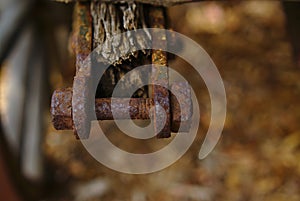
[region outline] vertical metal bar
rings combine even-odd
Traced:
[[[171,136],[170,113],[170,103],[168,87],[169,83],[168,73],[167,66],[167,54],[160,49],[152,49],[152,63],[153,65],[151,79],[154,84],[151,88],[151,95],[154,100],[155,104],[153,116],[154,125],[154,129],[157,134],[157,138],[167,138]],[[165,8],[161,7],[150,7],[149,12],[150,28],[156,28],[165,29],[166,27]],[[152,31],[152,40],[153,46],[166,47],[167,43],[166,36],[165,32],[158,31],[160,32]],[[165,112],[166,116],[165,124],[163,126],[164,121],[162,121],[163,112]],[[160,105],[165,111],[159,109],[158,105]],[[159,132],[159,128],[163,128],[160,130]]]
[[[74,132],[76,136],[82,139],[86,139],[89,135],[91,119],[89,116],[91,108],[89,107],[87,99],[95,96],[91,91],[91,82],[89,78],[89,70],[87,66],[81,66],[86,58],[90,54],[92,46],[92,17],[90,11],[90,3],[86,2],[82,3],[77,2],[74,9],[74,19],[73,29],[74,33],[73,38],[73,47],[75,51],[76,57],[76,75],[74,78],[73,86],[72,107],[72,116],[74,123]],[[81,69],[82,67],[87,69]]]
[[[74,51],[76,58],[76,72],[78,72],[80,65],[86,58],[90,53],[91,52],[92,44],[92,17],[90,11],[90,3],[86,2],[76,2],[75,7],[74,5],[73,24],[73,32],[72,36],[71,45]]]

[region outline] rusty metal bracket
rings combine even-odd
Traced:
[[[170,94],[168,89],[169,85],[169,81],[167,65],[167,53],[161,50],[167,46],[167,40],[165,32],[155,32],[155,29],[152,33],[152,45],[161,48],[152,50],[151,62],[153,66],[150,78],[152,83],[149,93],[150,98],[131,98],[129,102],[129,108],[125,108],[124,105],[128,98],[117,99],[112,107],[110,98],[95,99],[95,107],[97,120],[107,120],[128,118],[126,115],[129,109],[130,119],[148,119],[152,116],[154,123],[154,130],[157,134],[157,138],[167,138],[171,136],[171,132],[185,132],[189,131],[192,109],[191,92],[188,83],[183,82],[173,83],[170,90],[175,94]],[[58,130],[73,129],[77,138],[84,139],[89,137],[91,122],[93,119],[89,115],[93,111],[89,104],[95,96],[92,89],[93,84],[90,77],[92,67],[91,62],[87,62],[89,66],[85,66],[84,62],[90,54],[92,49],[92,19],[89,2],[76,2],[74,10],[74,17],[72,41],[71,45],[76,56],[76,73],[73,83],[73,89],[69,88],[56,90],[53,94],[51,104],[51,114],[54,127]],[[149,21],[150,27],[166,29],[165,7],[149,7]],[[117,116],[113,117],[112,110],[118,111]],[[153,113],[150,114],[150,108],[153,108]],[[164,115],[165,121],[161,120]]]

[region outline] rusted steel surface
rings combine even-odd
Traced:
[[[76,74],[74,78],[73,84],[72,107],[73,108],[72,113],[74,126],[73,127],[75,136],[80,138],[85,139],[89,137],[90,125],[91,119],[89,115],[91,110],[88,99],[90,97],[92,97],[90,76],[90,66],[83,65],[85,60],[91,52],[92,46],[92,19],[90,11],[90,2],[76,2],[74,9],[74,13],[73,20],[74,22],[73,27],[72,46],[76,55]]]
[[[170,6],[178,4],[193,2],[202,1],[200,0],[135,0],[135,2],[143,3],[148,4],[150,4],[158,6]],[[132,2],[132,0],[102,0],[100,1],[107,2],[117,3],[124,2]],[[68,3],[70,2],[81,1],[83,2],[86,1],[91,1],[89,0],[57,0],[55,1]]]
[[[77,2],[74,7],[73,19],[73,23],[72,27],[73,31],[71,41],[71,48],[73,49],[74,53],[76,56],[76,71],[78,71],[80,66],[80,65],[90,53],[92,48],[92,18],[90,12],[90,3],[86,2]]]
[[[66,128],[71,129],[73,128],[72,111],[72,89],[70,88],[64,88],[62,89],[58,89],[53,93],[51,101],[51,107],[50,112],[52,117],[52,121],[54,128],[58,130],[62,130]]]
[[[123,119],[127,119],[127,114],[129,110],[130,119],[139,119],[143,120],[150,119],[150,109],[154,104],[153,105],[153,100],[148,98],[145,99],[141,98],[126,98],[114,99],[112,106],[111,103],[111,99],[109,98],[103,98],[101,99],[96,99],[95,101],[96,115],[98,120],[106,120]],[[116,116],[113,116],[112,111],[117,111]],[[128,109],[125,105],[129,102],[129,107]]]
[[[171,128],[173,132],[185,132],[189,131],[191,124],[191,119],[193,111],[193,107],[191,97],[191,90],[188,83],[186,82],[176,82],[172,84],[171,89],[172,93],[171,97],[171,101],[172,105],[171,104],[172,110],[172,128]]]
[[[150,108],[154,106],[154,100],[150,98],[126,98],[114,99],[114,103],[115,104],[111,105],[111,98],[100,98],[95,100],[95,109],[97,120],[103,120],[126,119],[128,111],[131,119],[139,119],[143,120],[150,119]],[[182,120],[182,124],[181,132],[187,132],[189,128],[188,123],[190,119],[192,112],[192,107],[190,93],[187,91],[191,91],[186,84],[176,83],[172,85],[172,89],[176,91],[177,98],[171,96],[171,105],[173,117],[170,125],[173,132],[177,132],[179,126]],[[72,88],[57,89],[53,94],[51,102],[51,110],[52,120],[54,127],[58,130],[62,130],[73,129],[72,110]],[[182,109],[177,101],[184,101]],[[116,116],[113,116],[112,109],[117,112]],[[129,101],[129,109],[124,105]],[[91,122],[87,122],[88,124]]]
[[[100,98],[95,100],[95,109],[97,120],[105,120],[122,119],[126,119],[128,110],[131,119],[139,119],[143,120],[150,119],[150,109],[154,104],[153,99],[147,98],[126,98],[114,99],[114,103],[115,104],[111,105],[111,98]],[[51,109],[52,121],[55,129],[60,130],[71,129],[73,128],[72,111],[72,88],[64,88],[56,90],[53,94],[51,102]],[[113,116],[112,112],[113,108],[117,112],[117,116]],[[129,109],[124,105],[129,101]]]
[[[154,129],[157,134],[157,138],[167,138],[171,136],[170,123],[170,103],[168,87],[169,83],[167,65],[167,53],[160,50],[167,46],[166,34],[163,32],[152,31],[152,46],[161,47],[161,49],[152,49],[152,63],[153,65],[151,75],[151,79],[154,84],[151,88],[151,96],[155,103],[156,107],[154,107],[153,117],[154,125]],[[151,28],[159,28],[164,29],[166,28],[165,15],[165,8],[159,7],[150,7],[149,10],[149,22]],[[164,112],[156,106],[160,105],[164,110]],[[162,117],[164,114],[165,113],[166,120],[164,122]]]
[[[91,86],[89,77],[82,75],[77,75],[74,77],[73,86],[72,107],[72,113],[74,125],[73,130],[74,128],[74,133],[76,137],[82,139],[87,139],[89,136],[90,130],[91,116],[90,118],[92,108],[90,103],[91,103],[89,99],[94,97],[90,89],[92,88]]]

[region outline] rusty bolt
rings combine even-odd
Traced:
[[[138,119],[145,120],[150,119],[151,115],[150,112],[150,108],[155,106],[154,100],[150,98],[125,98],[115,99],[114,102],[115,111],[118,111],[117,116],[113,116],[112,111],[111,98],[100,98],[95,100],[95,109],[97,120],[103,120],[124,119],[128,117],[126,115],[129,109],[130,119]],[[191,99],[190,90],[187,83],[178,82],[173,84],[171,88],[175,91],[171,96],[171,111],[172,117],[170,130],[173,132],[188,132],[190,127],[190,121],[192,114],[192,104]],[[52,96],[51,105],[51,109],[52,121],[55,129],[60,130],[65,130],[74,129],[74,126],[72,118],[72,88],[63,88],[55,91]],[[124,107],[124,105],[129,99],[129,108]],[[183,104],[181,103],[182,109],[180,106],[179,102],[183,102]],[[181,130],[178,129],[181,124]]]

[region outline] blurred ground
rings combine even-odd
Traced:
[[[122,200],[145,201],[159,200],[166,201],[177,200],[210,201],[214,200],[231,201],[300,201],[300,98],[300,73],[293,60],[292,49],[287,35],[285,18],[280,2],[274,1],[233,1],[231,2],[214,2],[194,3],[171,7],[169,11],[171,26],[174,30],[186,35],[199,43],[209,54],[218,68],[223,79],[227,94],[227,117],[222,137],[214,151],[205,159],[201,161],[197,158],[201,142],[209,124],[209,99],[205,86],[198,76],[194,75],[190,69],[184,69],[185,75],[193,82],[199,81],[199,87],[195,89],[200,98],[201,121],[198,135],[193,145],[185,155],[177,162],[171,166],[159,172],[146,175],[130,175],[118,173],[107,168],[100,164],[91,157],[69,131],[57,132],[50,125],[45,141],[44,149],[48,160],[53,163],[54,179],[58,181],[64,186],[56,191],[54,197],[44,200],[86,200],[90,201],[103,200],[118,201]],[[112,123],[102,123],[103,130],[114,134],[110,139],[115,143],[132,151],[141,151],[153,150],[169,141],[151,141],[146,145],[120,137]],[[176,69],[182,68],[184,61],[176,60],[172,62]],[[66,78],[63,87],[71,78]]]

